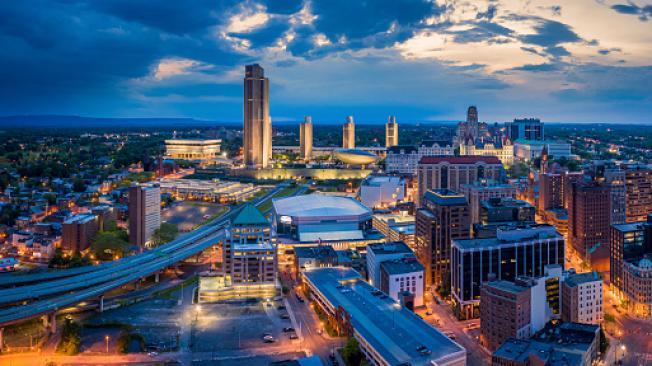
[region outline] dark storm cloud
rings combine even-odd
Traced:
[[[536,28],[537,33],[532,35],[527,35],[521,38],[526,43],[538,45],[544,47],[553,47],[561,43],[574,42],[580,41],[582,39],[567,25],[556,21],[542,20],[540,24]]]
[[[414,34],[414,30],[421,28],[421,22],[426,18],[441,11],[437,6],[426,0],[382,0],[370,2],[364,1],[332,0],[314,0],[310,2],[312,12],[318,16],[313,24],[299,29],[295,38],[288,46],[289,51],[294,55],[312,59],[322,57],[328,54],[346,49],[352,50],[364,48],[384,48],[398,42],[404,41]],[[318,34],[324,34],[333,44],[319,47],[314,44],[313,37]],[[343,43],[338,42],[342,39]]]
[[[222,14],[238,1],[232,0],[206,0],[172,1],[128,0],[113,0],[111,1],[89,1],[87,5],[98,11],[110,14],[124,20],[137,23],[173,34],[186,34],[201,31],[209,26],[218,24],[223,19]]]
[[[560,70],[560,66],[557,64],[549,63],[546,63],[542,64],[529,64],[522,66],[514,68],[511,70],[520,71],[543,72],[557,71]]]
[[[232,65],[248,58],[232,51],[226,45],[215,38],[209,27],[217,22],[207,15],[210,11],[208,2],[202,2],[204,11],[188,10],[180,2],[158,3],[156,7],[147,5],[145,1],[79,2],[0,2],[0,67],[3,71],[0,89],[0,98],[8,105],[3,109],[5,114],[23,104],[35,103],[41,105],[46,101],[52,104],[89,99],[96,91],[106,98],[127,98],[123,84],[126,80],[146,76],[160,59],[168,57],[179,57],[188,58],[216,65]],[[193,32],[193,37],[186,36],[187,32]]]
[[[652,17],[652,5],[640,6],[630,3],[628,4],[621,4],[613,5],[611,8],[619,13],[633,15],[638,15],[640,20],[647,21],[649,17]]]

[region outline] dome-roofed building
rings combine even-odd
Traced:
[[[339,160],[346,164],[359,165],[365,165],[375,163],[379,158],[378,156],[370,152],[358,149],[338,149],[334,151],[335,157]]]

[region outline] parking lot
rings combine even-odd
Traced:
[[[175,202],[172,206],[161,211],[161,221],[177,225],[180,231],[184,232],[188,231],[221,213],[226,212],[226,206],[214,203],[187,201]]]
[[[120,332],[120,324],[130,324],[130,332],[140,334],[144,337],[146,348],[150,350],[173,350],[178,348],[178,337],[180,330],[180,321],[181,307],[176,306],[177,300],[163,299],[156,299],[148,300],[125,307],[107,311],[92,315],[83,322],[90,323],[93,327],[86,327],[82,332],[82,350],[96,351],[103,348],[98,346],[98,335],[110,335],[111,339],[116,339]],[[108,326],[101,327],[102,323]]]
[[[251,350],[254,354],[256,349],[274,348],[290,351],[299,351],[300,341],[295,339],[296,333],[290,330],[293,326],[286,311],[282,309],[282,303],[274,301],[262,302],[242,302],[211,304],[201,304],[201,308],[196,317],[196,322],[193,328],[191,347],[193,352],[212,352],[216,351]]]

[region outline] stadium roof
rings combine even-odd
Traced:
[[[355,199],[348,197],[343,197],[315,194],[273,199],[273,203],[274,211],[279,215],[298,217],[335,217],[371,214],[371,210]]]

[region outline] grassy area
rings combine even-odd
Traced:
[[[278,192],[268,199],[264,201],[257,207],[261,212],[265,213],[272,208],[272,199],[277,198],[290,196],[292,195],[301,189],[301,186],[290,186],[292,187],[287,187]]]

